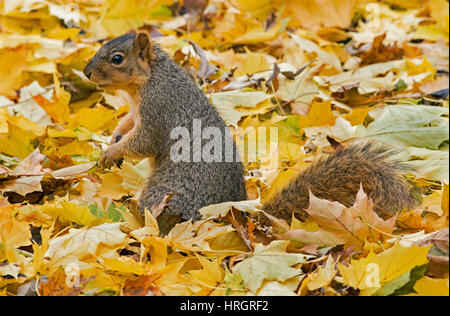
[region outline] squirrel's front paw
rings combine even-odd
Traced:
[[[111,138],[110,145],[112,145],[119,142],[123,137],[124,136],[120,133],[114,133]]]
[[[103,168],[108,169],[112,167],[114,165],[120,166],[120,165],[123,160],[122,154],[118,147],[117,147],[113,145],[107,148],[103,153],[100,159],[100,166]]]

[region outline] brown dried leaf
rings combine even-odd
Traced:
[[[88,278],[81,278],[78,280],[79,284],[74,283],[72,287],[71,283],[77,281],[76,276],[67,276],[62,269],[58,269],[50,278],[47,283],[41,282],[40,293],[41,296],[76,296],[80,295],[83,290],[88,282],[94,279],[96,277]]]
[[[310,192],[310,204],[306,211],[319,226],[320,230],[313,232],[308,232],[302,229],[291,230],[275,236],[281,239],[288,239],[307,244],[311,243],[326,246],[333,246],[341,244],[353,245],[358,248],[362,247],[366,241],[371,241],[376,242],[385,240],[393,231],[397,216],[385,221],[378,216],[375,212],[373,203],[364,192],[361,188],[352,207],[348,208],[337,202],[332,202],[325,200],[319,199]]]
[[[160,288],[153,282],[158,278],[154,275],[144,275],[131,279],[127,279],[123,288],[122,291],[123,296],[161,296],[163,295]]]
[[[44,171],[42,165],[41,166],[42,161],[46,158],[46,156],[41,154],[39,148],[36,148],[29,156],[24,159],[18,164],[14,170],[14,173],[18,176],[29,176],[42,175]]]
[[[404,42],[400,48],[396,45],[392,45],[388,46],[384,44],[386,34],[384,33],[374,38],[372,45],[369,49],[360,53],[361,63],[363,66],[377,63],[386,62],[394,60],[400,60],[404,58],[411,58],[416,57],[421,55],[420,51],[417,47],[409,46],[407,42]]]
[[[200,67],[198,71],[198,75],[201,79],[205,80],[209,78],[211,76],[215,74],[216,74],[217,70],[212,64],[210,64],[203,49],[197,44],[194,42],[190,40],[186,41],[189,42],[193,47],[196,53],[200,56],[201,62]]]
[[[428,255],[430,262],[425,275],[435,278],[448,278],[449,272],[449,228],[445,228],[435,233],[422,241],[418,242],[418,245],[424,247],[432,244],[433,246],[430,251]]]

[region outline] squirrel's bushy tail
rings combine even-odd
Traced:
[[[298,219],[305,219],[308,215],[304,210],[309,206],[309,188],[317,198],[340,202],[348,207],[353,205],[361,184],[366,192],[373,201],[377,212],[381,216],[393,215],[398,210],[415,207],[418,203],[413,194],[413,188],[403,176],[402,174],[410,169],[401,163],[388,160],[396,153],[389,148],[372,142],[353,144],[348,147],[341,145],[331,154],[322,156],[293,180],[283,189],[264,205],[264,211],[274,216],[291,222],[293,211]]]

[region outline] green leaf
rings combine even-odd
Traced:
[[[1,163],[7,167],[11,167],[17,165],[19,162],[18,158],[14,157],[10,157],[2,154],[0,154],[0,163]]]
[[[373,296],[393,296],[404,295],[408,294],[415,293],[414,287],[416,283],[419,279],[423,278],[428,264],[423,265],[414,267],[414,268],[388,283],[384,284]]]
[[[92,215],[98,218],[104,218],[105,216],[105,215],[102,209],[95,203],[96,204],[88,205],[88,207]]]
[[[393,293],[390,295],[394,296],[403,295],[414,293],[417,293],[414,289],[416,282],[424,277],[428,264],[423,264],[425,265],[415,267],[415,268],[410,271],[410,281],[404,285],[404,286],[398,289]]]
[[[449,114],[448,108],[423,105],[417,105],[397,104],[374,109],[368,113],[375,121],[370,125],[379,127],[383,126],[387,126],[394,123],[405,123],[428,125],[433,122],[435,123],[448,124],[448,119],[442,117]]]
[[[154,18],[163,17],[172,17],[173,15],[172,11],[166,6],[162,5],[155,8],[150,11],[150,15]]]
[[[395,90],[400,91],[402,91],[406,89],[407,87],[406,83],[401,79],[399,79],[397,83],[395,85]]]
[[[375,121],[370,124],[368,128],[359,128],[358,135],[362,137],[375,139],[400,147],[418,147],[432,149],[439,149],[442,144],[449,140],[449,133],[448,116],[448,108],[420,105],[406,105],[402,104],[373,109],[369,114]]]
[[[280,123],[289,130],[293,134],[297,136],[301,136],[300,131],[299,122],[300,116],[298,115],[289,115],[287,119],[281,122]]]
[[[107,217],[113,221],[114,222],[119,222],[123,220],[123,216],[122,213],[124,209],[124,207],[122,206],[117,207],[114,203],[111,203],[109,207],[107,208],[106,213]]]
[[[444,151],[440,150],[430,150],[423,148],[416,148],[407,148],[409,155],[407,164],[412,166],[414,174],[415,174],[419,177],[423,177],[429,179],[442,182],[449,183],[449,154],[448,150]]]
[[[404,124],[399,124],[383,127],[376,126],[374,129],[371,125],[361,136],[368,138],[374,139],[401,147],[419,147],[437,150],[440,146],[443,143],[449,139],[449,126],[441,126],[427,127],[417,126],[413,123],[406,123]]]

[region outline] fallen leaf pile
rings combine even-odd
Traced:
[[[371,295],[449,295],[449,127],[448,94],[449,78],[449,2],[445,0],[404,1],[304,0],[148,0],[70,0],[1,1],[0,20],[0,295],[321,295],[344,296]],[[211,205],[200,210],[203,220],[179,223],[164,235],[156,219],[163,214],[169,195],[160,205],[141,216],[137,211],[137,199],[150,172],[148,160],[125,160],[121,167],[103,170],[96,164],[118,122],[130,110],[125,97],[113,91],[101,91],[82,74],[83,68],[105,41],[139,27],[148,30],[156,42],[179,64],[187,69],[223,117],[241,148],[246,171],[248,201]],[[289,224],[273,217],[269,226],[259,222],[262,204],[323,152],[332,150],[327,137],[345,145],[354,140],[378,140],[398,149],[398,159],[414,168],[405,176],[417,186],[421,205],[413,210],[405,210],[391,218],[379,218],[371,201],[361,189],[352,208],[310,195],[309,217],[303,222],[295,219]],[[258,148],[242,147],[257,128],[277,128],[278,146],[267,154],[271,136],[258,137]]]

